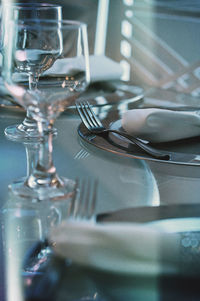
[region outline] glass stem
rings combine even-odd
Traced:
[[[37,124],[35,120],[33,119],[30,113],[28,107],[27,109],[26,116],[22,123],[18,126],[19,130],[26,131],[27,133],[36,132],[37,130]]]
[[[25,148],[26,150],[27,166],[27,178],[29,178],[32,174],[35,168],[35,167],[37,160],[38,147],[38,143],[24,143]]]
[[[28,108],[27,107],[26,116],[24,120],[23,120],[22,124],[19,125],[19,130],[27,132],[35,131],[37,130],[37,126],[35,121],[32,117],[30,112]],[[34,72],[29,74],[29,89],[31,90],[35,90],[37,89],[37,85],[39,78],[39,76],[37,72]]]
[[[53,145],[52,141],[53,139],[53,135],[51,131],[43,131],[43,126],[42,122],[38,122],[38,128],[40,132],[40,134],[42,138],[39,144],[38,145],[38,159],[34,170],[30,176],[29,176],[27,181],[27,185],[32,188],[53,187],[62,187],[63,183],[59,177],[57,176],[56,169],[53,163],[53,155],[52,157],[53,149]]]
[[[37,89],[38,79],[39,81],[39,76],[38,72],[33,72],[29,74],[29,89],[31,90],[35,90]]]
[[[26,116],[26,117],[32,119],[31,113],[30,112],[28,108],[27,107]]]

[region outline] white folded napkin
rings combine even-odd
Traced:
[[[198,111],[188,112],[190,111],[175,111],[164,109],[150,108],[144,109],[135,109],[127,111],[122,115],[121,123],[124,130],[128,133],[132,135],[147,141],[152,142],[165,142],[178,140],[191,137],[200,136],[200,112]]]
[[[122,68],[120,64],[105,56],[100,56],[92,55],[89,57],[90,67],[90,77],[91,82],[101,81],[112,80],[118,80],[121,78],[122,74]],[[80,57],[80,60],[76,59],[77,60],[74,59],[65,58],[63,59],[57,59],[51,68],[47,70],[44,74],[61,74],[65,73],[71,70],[71,68],[75,68],[79,70],[83,70],[83,61]],[[73,64],[73,66],[71,63],[73,59]]]
[[[126,274],[149,275],[157,275],[161,273],[176,273],[179,269],[179,257],[180,235],[173,233],[162,232],[148,226],[144,226],[136,223],[118,223],[96,224],[85,222],[81,222],[65,221],[52,231],[49,238],[54,250],[57,255],[70,259],[77,264],[107,271]]]

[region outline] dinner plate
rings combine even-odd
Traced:
[[[150,161],[154,161],[167,164],[194,165],[200,165],[200,136],[196,137],[162,143],[149,143],[148,141],[144,141],[148,144],[159,150],[163,151],[170,154],[170,160],[157,159],[152,157],[141,150],[137,146],[126,139],[116,134],[110,133],[105,139],[105,136],[95,135],[89,132],[82,123],[78,128],[78,132],[81,138],[88,143],[103,150],[110,152],[114,154],[120,155],[137,159],[142,159]],[[106,112],[104,110],[104,115],[100,117],[104,125],[113,129],[117,130],[124,131],[121,125],[121,117],[124,109],[128,109],[129,108],[120,107],[119,105],[118,110],[113,110],[112,108]],[[141,109],[142,105],[140,101],[139,106],[138,103],[135,103],[135,108],[140,107]]]
[[[122,209],[107,213],[102,213],[97,215],[97,221],[101,223],[137,223],[143,226],[147,226],[159,232],[168,233],[178,233],[187,234],[191,233],[191,240],[197,240],[199,246],[200,238],[200,204],[179,204],[177,205],[165,205],[153,207],[148,206],[129,208]],[[187,240],[185,243],[187,244]]]
[[[124,101],[127,103],[133,103],[142,100],[143,96],[143,89],[137,86],[132,85],[127,83],[126,84],[121,81],[120,82],[112,81],[105,82],[96,82],[90,85],[88,89],[80,95],[79,99],[88,99],[93,106],[100,107],[108,105],[113,105],[123,103]],[[2,85],[0,80],[0,108],[14,112],[18,112],[25,111],[24,108],[19,105],[12,96],[8,94],[4,87]],[[75,108],[75,104],[74,101],[71,105],[65,108],[69,110]]]
[[[160,220],[151,222],[146,224],[147,225],[154,229],[156,229],[159,231],[171,233],[175,233],[192,232],[198,232],[198,238],[200,238],[200,217],[189,217],[185,218],[176,218]]]
[[[154,225],[155,227],[166,224],[166,220],[169,226],[171,224],[173,225],[175,221],[191,221],[191,220],[195,221],[194,226],[197,225],[196,221],[198,220],[198,226],[200,231],[200,204],[172,204],[174,205],[150,206],[146,206],[127,208],[121,209],[106,213],[101,213],[97,215],[97,222],[115,222],[136,223]],[[184,226],[184,223],[181,225]],[[170,228],[173,229],[173,227]]]

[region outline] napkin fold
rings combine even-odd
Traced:
[[[101,81],[112,80],[118,80],[121,78],[122,74],[122,68],[120,64],[105,56],[101,55],[90,55],[89,59],[90,71],[90,78],[91,82]],[[65,58],[63,59],[57,59],[51,68],[47,70],[44,74],[59,74],[68,72],[73,68],[74,69],[80,70],[80,71],[84,69],[83,63],[84,63],[82,58],[78,59],[74,59]],[[71,64],[71,63],[73,59],[73,64]]]
[[[172,141],[193,137],[200,135],[200,111],[195,111],[191,112],[187,111],[175,111],[166,109],[150,108],[143,109],[135,109],[127,111],[122,115],[121,123],[124,130],[128,133],[132,135],[147,141],[156,143]]]
[[[161,273],[177,273],[178,269],[180,237],[176,234],[160,232],[149,227],[134,223],[119,223],[95,224],[87,222],[81,222],[65,221],[56,228],[53,229],[49,237],[51,243],[56,254],[62,257],[68,258],[77,264],[106,271],[125,274],[150,275],[158,275]]]

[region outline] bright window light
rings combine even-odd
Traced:
[[[123,3],[128,6],[130,6],[134,4],[134,0],[123,0]]]
[[[103,55],[105,54],[106,40],[107,27],[108,17],[109,4],[109,0],[99,0],[98,7],[97,24],[96,28],[96,32],[95,45],[94,54],[99,55]]]
[[[131,47],[130,42],[129,44],[126,40],[122,40],[120,44],[120,51],[123,56],[127,58],[130,58],[131,56]]]
[[[197,67],[194,71],[194,75],[199,79],[200,79],[200,67]]]
[[[122,35],[128,38],[131,38],[132,36],[132,26],[127,20],[123,20],[121,24],[121,31]]]
[[[120,66],[121,64],[123,71],[123,75],[122,73],[121,79],[125,81],[129,81],[130,79],[130,65],[127,61],[123,60],[121,61],[120,62]]]
[[[198,89],[193,90],[191,94],[193,95],[191,96],[198,97],[200,96],[200,88],[196,88]]]
[[[126,10],[125,12],[125,16],[128,18],[132,18],[133,16],[133,11],[131,10]]]

